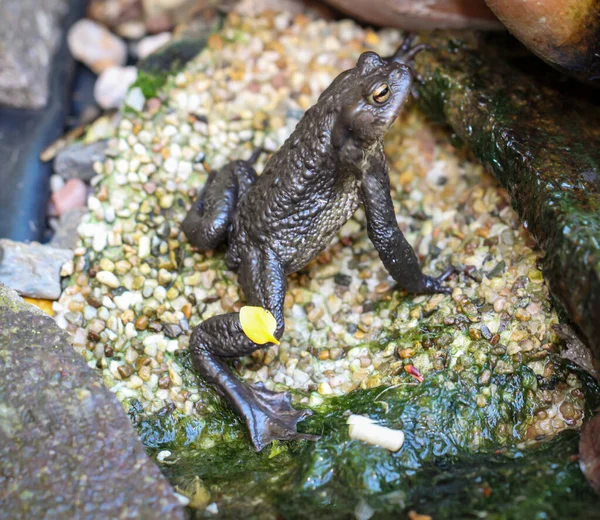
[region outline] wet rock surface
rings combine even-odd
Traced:
[[[2,460],[0,475],[0,518],[183,518],[182,509],[170,486],[148,458],[123,409],[99,378],[72,349],[67,335],[58,328],[52,319],[19,298],[15,292],[0,284],[0,456]]]
[[[556,75],[552,69],[546,69],[506,39],[489,42],[472,35],[446,34],[428,39],[435,50],[419,55],[416,68],[422,77],[421,104],[430,114],[448,122],[486,167],[510,193],[512,204],[545,253],[543,269],[553,294],[562,302],[570,317],[583,333],[596,356],[600,357],[600,219],[600,108],[595,94],[564,83],[559,84],[550,80]]]
[[[600,415],[597,415],[588,422],[583,429],[579,445],[580,465],[582,470],[592,487],[600,494]]]
[[[53,61],[53,56],[58,46],[61,35],[60,24],[69,7],[69,0],[4,0],[2,4],[2,16],[0,16],[0,80],[0,104],[21,108],[41,108],[47,104],[51,65]]]
[[[65,249],[60,249],[36,243],[27,244],[6,239],[0,239],[0,282],[15,290],[21,295],[36,298],[55,300],[59,297],[61,292],[60,281],[60,271],[63,264],[73,258],[73,251]]]

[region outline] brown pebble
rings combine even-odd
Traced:
[[[138,371],[138,376],[144,381],[148,381],[150,377],[151,373],[151,370],[150,366],[142,366]]]
[[[382,294],[390,290],[391,287],[389,283],[385,282],[380,282],[375,288],[375,292],[378,294]]]
[[[470,338],[474,340],[478,340],[481,339],[482,335],[480,330],[472,327],[472,328],[469,329],[469,334]]]
[[[559,407],[561,413],[565,419],[571,419],[575,416],[575,411],[573,406],[570,402],[566,401],[565,401],[560,405],[560,409]]]
[[[133,310],[129,309],[128,309],[121,314],[121,320],[125,326],[128,323],[133,322],[135,317]]]
[[[515,312],[515,317],[520,321],[526,322],[530,320],[531,318],[531,314],[526,310],[522,308],[518,308]]]
[[[165,376],[161,378],[160,378],[158,382],[158,384],[159,388],[164,389],[170,388],[169,387],[171,382],[169,376]]]
[[[72,300],[69,304],[68,307],[70,311],[75,312],[81,312],[83,311],[85,306],[84,302]]]
[[[491,372],[489,369],[485,369],[480,375],[478,380],[479,384],[486,385],[488,384],[491,378]]]
[[[148,323],[149,321],[147,316],[140,316],[135,322],[135,328],[140,331],[144,330],[148,327]]]
[[[318,359],[321,360],[328,360],[330,357],[330,351],[328,350],[320,350],[318,354]]]
[[[334,347],[334,348],[329,349],[329,357],[331,360],[335,360],[339,359],[342,355],[344,350],[338,347]]]
[[[99,190],[98,191],[96,196],[99,200],[103,202],[107,201],[109,197],[109,193],[108,188],[106,184],[102,184]]]
[[[93,296],[90,295],[87,299],[88,304],[93,307],[96,308],[97,308],[101,307],[102,303],[101,300],[98,299]]]
[[[139,356],[135,361],[135,369],[139,371],[142,367],[150,365],[152,362],[151,358],[147,356]]]
[[[415,355],[415,349],[410,348],[406,348],[398,351],[398,355],[403,359],[409,358]]]
[[[112,346],[110,345],[105,345],[104,348],[104,353],[105,357],[110,358],[112,358],[114,354],[114,351]]]
[[[117,368],[117,370],[120,376],[124,379],[126,379],[131,376],[134,370],[133,369],[130,365],[122,365]]]
[[[212,49],[219,50],[223,49],[224,43],[222,37],[218,34],[214,33],[208,38],[207,45]]]

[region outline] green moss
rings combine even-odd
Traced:
[[[441,518],[477,517],[486,514],[486,518],[548,518],[556,515],[583,518],[595,499],[572,457],[577,448],[577,435],[567,433],[535,449],[519,450],[535,411],[542,401],[544,388],[564,383],[574,367],[557,362],[552,380],[542,380],[524,365],[507,374],[492,373],[489,383],[480,384],[470,371],[443,370],[432,374],[421,384],[407,384],[356,391],[344,396],[324,400],[300,426],[302,430],[320,435],[318,442],[277,443],[260,453],[254,452],[247,439],[245,429],[227,408],[206,388],[201,389],[204,406],[201,417],[186,417],[170,411],[145,418],[138,407],[131,405],[134,422],[151,456],[166,448],[172,451],[171,459],[160,467],[174,485],[186,490],[196,478],[201,479],[224,518],[348,518],[366,504],[377,512],[377,518],[391,518],[412,509]],[[383,425],[405,431],[405,444],[397,454],[349,438],[346,420],[349,413],[365,415]],[[579,374],[591,407],[598,405],[598,387],[589,376]]]
[[[154,74],[148,73],[139,69],[136,81],[132,87],[139,87],[144,95],[146,99],[152,98],[157,96],[159,91],[165,83],[169,75],[168,73],[158,73]]]

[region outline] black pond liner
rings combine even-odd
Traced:
[[[46,233],[46,222],[49,193],[49,178],[52,172],[52,162],[42,163],[39,157],[44,148],[63,135],[71,94],[71,86],[75,67],[75,63],[69,52],[67,44],[67,31],[74,22],[84,16],[87,0],[71,0],[69,9],[62,22],[62,35],[59,47],[53,59],[49,89],[49,99],[46,108],[34,110],[0,107],[0,238],[8,238],[20,241],[43,241]]]

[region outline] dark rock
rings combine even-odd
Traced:
[[[168,483],[147,456],[121,405],[105,387],[98,376],[72,348],[66,333],[60,330],[53,320],[18,297],[16,293],[0,284],[0,435],[0,455],[2,462],[0,477],[0,518],[156,518],[183,519],[182,508]]]
[[[60,296],[61,289],[60,284],[60,271],[63,264],[73,258],[73,251],[65,249],[60,249],[36,243],[27,244],[0,238],[0,282],[15,290],[21,295],[36,298],[55,300]]]
[[[69,0],[45,0],[41,6],[39,0],[4,0],[2,4],[2,16],[0,16],[0,40],[3,44],[0,48],[0,104],[23,108],[40,108],[46,105],[48,100],[50,67],[61,36],[60,23],[69,6]]]
[[[166,336],[172,339],[177,337],[181,335],[183,331],[180,325],[168,323],[164,325],[163,330]]]
[[[63,149],[57,154],[54,164],[54,172],[66,180],[73,178],[77,178],[89,182],[96,174],[93,168],[93,162],[104,160],[104,153],[108,144],[107,140],[104,140],[88,144],[81,142],[75,143]]]
[[[597,415],[586,423],[583,428],[579,445],[580,466],[582,471],[590,484],[595,491],[600,494],[600,415]]]
[[[596,356],[600,358],[600,219],[600,112],[595,92],[573,83],[554,83],[555,72],[506,37],[483,37],[472,34],[446,33],[428,37],[433,51],[421,53],[416,59],[416,70],[422,81],[419,90],[420,104],[429,114],[450,124],[458,135],[510,193],[514,207],[545,253],[543,270],[552,292],[563,304],[570,317],[583,333]]]

